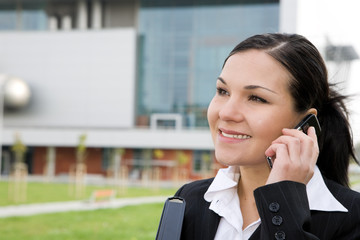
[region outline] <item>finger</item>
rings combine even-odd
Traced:
[[[307,135],[313,139],[314,141],[314,142],[318,143],[317,138],[317,136],[316,131],[314,127],[309,127],[308,132],[307,130]]]
[[[291,165],[291,161],[289,156],[289,152],[287,146],[284,144],[277,144],[275,145],[276,153],[276,157],[277,158],[273,159],[273,165],[274,167],[277,165],[284,165],[288,164]]]
[[[290,129],[284,128],[282,131],[283,135],[282,135],[272,142],[273,143],[280,143],[284,142],[284,137],[290,137],[300,139],[300,142],[305,141],[307,137],[307,135],[301,131],[294,129]]]
[[[289,171],[288,170],[291,165],[287,160],[288,158],[288,154],[286,146],[283,144],[275,144],[271,147],[276,151],[276,158],[274,162],[273,160],[273,167],[267,180],[266,184],[269,184],[285,180],[291,180],[291,176],[292,176],[295,175],[290,173],[290,177],[289,175]]]
[[[311,160],[312,158],[312,166],[315,166],[319,153],[319,148],[317,138],[316,131],[314,127],[310,127],[308,130],[308,135],[310,139],[308,142],[308,146],[305,148],[304,153],[310,157]]]
[[[313,172],[313,170],[317,161],[319,151],[317,142],[317,138],[314,127],[310,127],[307,132],[309,134],[307,135],[300,131],[291,129],[284,129],[283,133],[292,136],[296,136],[300,141],[300,159],[301,165],[302,163],[304,168],[308,167],[309,171],[309,172]],[[292,154],[291,157],[293,156]]]
[[[301,146],[302,155],[307,157],[311,156],[314,151],[318,153],[318,145],[317,138],[315,130],[315,128],[311,126],[308,130],[306,134],[301,131],[294,129],[283,129],[284,136],[285,135],[293,136],[299,138],[301,143],[302,147]]]
[[[281,130],[284,135],[296,137],[301,139],[306,138],[307,134],[303,132],[296,129],[291,129],[285,128]]]
[[[284,128],[282,131],[284,135],[289,136],[290,136],[296,137],[302,140],[307,140],[308,138],[309,137],[317,143],[317,137],[315,129],[312,125],[308,130],[307,133],[305,133],[301,131],[294,129],[288,129]]]
[[[287,146],[284,144],[278,143],[274,143],[265,151],[265,155],[269,157],[274,158],[275,155],[277,160],[279,158],[289,159],[289,155],[288,153]]]
[[[310,127],[307,132],[307,134],[306,134],[301,131],[300,131],[293,129],[285,129],[284,128],[283,133],[298,138],[300,141],[301,147],[300,152],[301,150],[301,158],[305,161],[310,162],[313,166],[316,161],[318,153],[318,147],[317,138],[314,127]]]
[[[276,155],[276,151],[277,147],[276,148],[276,143],[274,143],[270,145],[265,152],[265,155],[269,157],[274,157]]]
[[[301,164],[301,141],[299,138],[291,136],[282,135],[282,136],[277,139],[272,143],[275,144],[283,144],[286,146],[289,156],[289,160],[295,164]]]

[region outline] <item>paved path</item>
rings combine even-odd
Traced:
[[[52,213],[72,211],[86,211],[99,209],[110,208],[118,208],[126,206],[143,204],[150,203],[164,203],[168,196],[155,196],[153,197],[122,198],[116,199],[106,202],[100,202],[78,201],[59,202],[49,203],[29,204],[9,206],[0,207],[0,218],[3,218],[17,216],[29,216],[39,214]],[[353,186],[353,190],[360,192],[360,184]]]
[[[64,212],[71,211],[86,211],[99,209],[110,208],[118,208],[126,206],[143,204],[150,203],[164,203],[167,198],[166,196],[157,196],[153,197],[148,197],[126,198],[116,199],[106,202],[97,202],[79,201],[59,202],[49,203],[29,204],[9,206],[0,207],[0,218],[3,218],[17,216],[27,216],[39,214],[50,213]]]

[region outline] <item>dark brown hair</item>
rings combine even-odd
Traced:
[[[316,47],[311,42],[301,35],[295,34],[281,34],[273,33],[253,36],[239,43],[230,53],[224,63],[224,66],[228,58],[234,54],[251,49],[256,49],[264,51],[271,56],[285,67],[292,77],[289,83],[289,90],[295,102],[295,110],[299,112],[304,112],[311,108],[317,109],[319,122],[322,128],[321,132],[318,136],[320,153],[318,159],[317,164],[320,170],[325,177],[333,180],[345,186],[349,186],[348,175],[348,166],[352,157],[355,162],[359,163],[355,156],[352,137],[352,132],[348,120],[348,112],[344,102],[347,97],[340,94],[329,85],[327,71],[324,61]]]

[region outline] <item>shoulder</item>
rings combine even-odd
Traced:
[[[184,219],[182,227],[181,239],[214,239],[220,219],[220,216],[216,214],[216,213],[209,209],[210,203],[204,199],[204,195],[215,178],[210,178],[212,179],[207,179],[195,181],[184,185],[178,190],[175,196],[185,199],[186,204],[185,208]]]
[[[203,196],[211,184],[213,182],[214,178],[209,178],[211,179],[196,180],[198,181],[191,182],[182,186],[176,193],[175,196],[177,196],[185,198],[191,196]]]
[[[346,207],[349,211],[349,212],[354,208],[359,208],[360,206],[360,193],[349,188],[341,185],[337,183],[334,181],[324,178],[325,183],[330,191],[336,199]]]
[[[360,193],[353,190],[347,187],[341,185],[331,180],[325,179],[324,180],[328,188],[333,195],[344,207],[348,209],[348,213],[342,213],[336,212],[328,214],[331,215],[333,219],[338,219],[334,222],[340,226],[337,228],[336,239],[360,239],[360,232],[359,228],[360,224],[360,217],[359,219],[360,211]]]

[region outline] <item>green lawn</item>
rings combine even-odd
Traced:
[[[71,196],[69,193],[69,184],[51,183],[43,183],[31,182],[27,184],[27,198],[26,202],[22,202],[19,204],[36,203],[48,202],[67,201],[76,200],[75,196]],[[114,189],[118,191],[117,198],[122,197],[154,196],[160,195],[165,196],[171,196],[175,193],[176,189],[174,188],[162,188],[158,189],[146,188],[132,187],[128,188],[126,192],[119,191],[122,189],[109,186],[92,186],[88,185],[86,188],[86,194],[80,200],[85,200],[90,198],[92,192],[96,189]],[[5,181],[0,181],[0,206],[12,205],[17,204],[8,197],[8,191],[9,183]]]
[[[159,204],[147,204],[135,206],[131,206],[115,209],[105,209],[90,211],[70,212],[62,213],[46,214],[24,217],[20,217],[0,218],[0,240],[21,240],[25,239],[30,240],[76,240],[109,239],[140,240],[155,239],[157,229],[162,211],[163,203]],[[27,201],[20,204],[35,203],[65,201],[75,200],[75,197],[69,196],[69,184],[43,183],[34,183],[32,182],[27,184]],[[175,193],[176,189],[160,189],[142,188],[130,187],[126,192],[116,195],[120,197],[155,196],[157,195],[166,196],[171,196]],[[15,204],[8,199],[8,182],[0,181],[0,206],[11,205]],[[84,199],[88,199],[94,189],[108,189],[112,187],[108,186],[87,186]]]
[[[46,214],[27,217],[15,217],[0,219],[0,240],[49,240],[96,240],[100,239],[105,240],[123,240],[140,240],[155,239],[156,233],[162,210],[163,204],[143,204],[145,205],[123,207],[118,209],[105,209],[92,211],[59,213],[53,214]]]
[[[100,239],[105,240],[109,239],[126,240],[146,240],[155,238],[157,229],[162,211],[163,203],[158,204],[147,204],[135,206],[131,206],[115,209],[103,209],[92,211],[71,212],[63,213],[46,214],[24,217],[20,217],[0,218],[0,240],[21,240],[25,239],[30,240],[96,240]],[[75,198],[69,196],[68,192],[69,188],[68,184],[40,183],[28,183],[27,188],[27,203],[36,203],[56,201],[65,201],[74,200]],[[177,189],[164,189],[136,188],[132,187],[127,190],[126,194],[121,194],[116,197],[126,197],[147,196],[164,195],[170,196],[174,194]],[[14,204],[7,198],[8,190],[8,182],[0,182],[0,206]],[[90,197],[92,191],[96,189],[110,188],[103,186],[87,186],[86,191],[87,198]],[[352,183],[356,182],[353,177]]]

